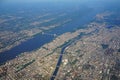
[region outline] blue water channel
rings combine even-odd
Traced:
[[[38,34],[36,35],[31,39],[28,40],[13,48],[7,51],[0,53],[0,64],[6,63],[5,62],[15,58],[20,54],[24,52],[29,52],[35,50],[39,48],[45,44],[53,40],[55,37],[51,35],[42,34]],[[86,15],[81,17],[79,17],[68,23],[58,27],[45,32],[48,34],[56,34],[57,36],[62,34],[66,32],[70,32],[77,29],[78,28],[85,28],[82,26],[88,23],[93,20],[93,18],[96,14],[95,12],[91,12]]]
[[[58,72],[60,65],[61,64],[63,55],[66,48],[66,47],[70,45],[69,43],[67,44],[66,44],[62,47],[60,55],[56,66],[55,70],[52,75],[50,79],[50,80],[54,80]]]

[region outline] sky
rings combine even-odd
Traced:
[[[105,1],[103,0],[0,0],[1,3],[1,1],[4,2],[85,2],[98,1]],[[111,0],[107,0],[109,1]]]
[[[120,0],[0,0],[0,2],[93,2],[106,1],[110,2],[111,1],[120,1]]]
[[[120,0],[0,0],[0,3],[32,3],[45,2],[50,2],[63,3],[71,3],[69,2],[76,3],[96,3],[109,2],[107,3],[111,2],[114,2],[119,1],[120,3]]]

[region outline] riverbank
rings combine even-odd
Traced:
[[[23,72],[27,74],[26,76],[25,74],[26,79],[29,78],[30,78],[30,74],[32,79],[33,77],[33,76],[37,75],[41,75],[43,77],[40,77],[44,79],[48,79],[50,78],[52,74],[55,69],[58,59],[58,58],[61,54],[60,53],[62,48],[62,44],[63,45],[67,42],[68,42],[72,39],[77,37],[78,36],[82,33],[87,33],[85,34],[92,32],[93,32],[97,29],[95,28],[86,28],[84,29],[80,29],[76,31],[72,32],[68,32],[61,35],[57,37],[52,41],[51,42],[44,45],[39,49],[34,51],[30,52],[23,53],[14,59],[10,61],[9,61],[3,66],[6,66],[10,68],[8,69],[8,73],[11,74],[12,77],[14,78],[18,78],[17,76],[21,74],[19,73],[23,74]],[[31,59],[35,59],[35,62],[29,65],[25,68],[17,73],[15,73],[16,71],[16,67],[26,63],[27,62],[31,61]],[[35,75],[32,75],[33,72]],[[10,67],[8,66],[12,66]],[[34,68],[34,72],[33,70]],[[9,71],[10,69],[10,72]]]

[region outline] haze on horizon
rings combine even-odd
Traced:
[[[26,3],[34,2],[32,3],[37,2],[81,2],[79,3],[84,2],[88,2],[86,3],[93,2],[104,2],[106,0],[1,0],[0,3],[2,2],[6,2],[10,3],[8,2],[13,3],[25,3],[28,2]],[[108,0],[105,2],[113,2],[117,1],[118,2],[120,0]]]

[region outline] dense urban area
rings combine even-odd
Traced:
[[[106,11],[105,12],[98,14],[94,17],[94,20],[83,26],[87,26],[85,28],[79,29],[79,28],[71,32],[67,32],[58,36],[53,35],[56,37],[50,42],[45,44],[41,47],[36,50],[34,50],[30,52],[25,52],[20,54],[13,59],[8,61],[0,66],[0,80],[49,80],[52,76],[56,80],[120,80],[120,27],[120,18],[119,13],[118,13]],[[46,20],[40,21],[31,22],[29,26],[30,30],[26,26],[26,29],[22,30],[22,27],[18,27],[21,29],[18,32],[14,31],[7,31],[7,32],[3,30],[0,31],[0,46],[1,52],[7,50],[8,50],[15,46],[20,44],[20,43],[25,41],[38,33],[45,34],[44,31],[57,27],[68,22],[72,21],[72,19],[66,19],[66,18],[60,23],[53,24],[45,27],[32,27],[47,22],[53,21],[57,18],[51,18]],[[9,16],[10,19],[8,19],[0,20],[0,24],[8,25],[8,23],[4,23],[16,19],[22,19],[22,17],[17,17]],[[24,26],[23,22],[20,22],[20,25],[16,24],[15,29],[19,26]],[[54,73],[56,68],[58,68],[57,75],[52,74]],[[36,18],[41,18],[41,17],[50,15],[51,14],[46,14],[38,17]],[[61,13],[60,18],[67,14],[62,14]],[[20,36],[23,35],[25,36]]]

